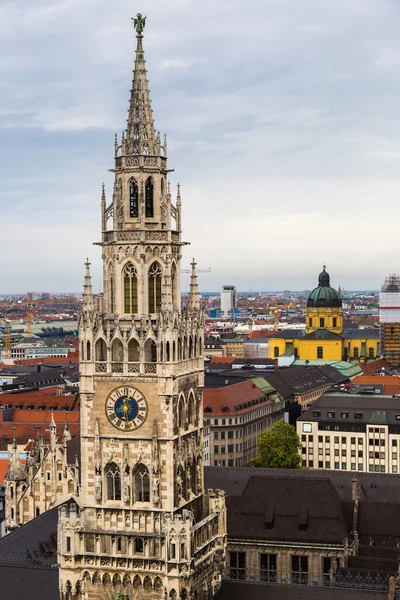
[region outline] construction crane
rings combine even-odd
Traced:
[[[30,338],[32,334],[31,322],[32,312],[31,295],[27,292],[26,299],[26,317],[27,333],[27,337]]]
[[[6,331],[5,340],[5,344],[6,358],[11,358],[11,323],[8,319],[0,317],[0,323],[4,323],[5,325],[5,333]]]
[[[279,325],[279,317],[280,313],[284,310],[295,306],[295,304],[279,305],[278,306],[276,298],[274,305],[266,308],[267,311],[273,313],[274,325],[274,331],[278,331]],[[252,318],[249,322],[249,334],[251,337],[252,331],[253,323],[257,324],[261,324],[267,322],[267,319],[255,319],[253,322]]]

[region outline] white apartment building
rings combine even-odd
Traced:
[[[234,311],[236,308],[237,303],[236,294],[236,287],[231,285],[222,286],[221,293],[221,317],[225,318],[234,317]]]
[[[400,398],[388,396],[364,395],[344,393],[327,393],[314,402],[297,420],[297,432],[301,440],[302,466],[312,469],[326,469],[348,471],[393,473],[400,473]]]

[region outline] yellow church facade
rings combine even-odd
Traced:
[[[318,286],[311,292],[307,302],[306,315],[306,330],[292,330],[288,329],[276,332],[269,339],[269,358],[276,358],[283,355],[294,355],[296,359],[303,360],[339,361],[344,360],[356,360],[363,361],[376,359],[379,355],[379,330],[374,328],[364,329],[344,329],[342,301],[338,292],[330,286],[330,278],[325,266],[318,279]]]

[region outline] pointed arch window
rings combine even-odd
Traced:
[[[129,191],[130,189],[130,217],[133,218],[138,218],[139,214],[139,201],[138,186],[137,184],[133,179],[130,184]]]
[[[152,179],[150,177],[146,180],[145,189],[145,216],[152,218],[154,215],[154,187]]]
[[[117,465],[113,462],[107,465],[106,470],[107,494],[108,500],[121,500],[121,478],[119,469]]]
[[[135,502],[150,502],[150,483],[149,474],[148,470],[145,465],[141,464],[135,469],[134,474]]]
[[[137,275],[136,270],[132,263],[127,263],[124,268],[123,274],[124,276],[124,312],[127,314],[134,314],[138,312],[138,296],[137,279]]]
[[[149,313],[154,313],[159,311],[161,306],[161,282],[162,272],[159,263],[155,262],[151,266],[149,270],[148,279],[148,301]]]

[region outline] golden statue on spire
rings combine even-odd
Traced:
[[[142,33],[145,27],[146,17],[147,16],[143,17],[141,13],[138,13],[136,17],[137,18],[132,18],[138,36],[142,36]]]

